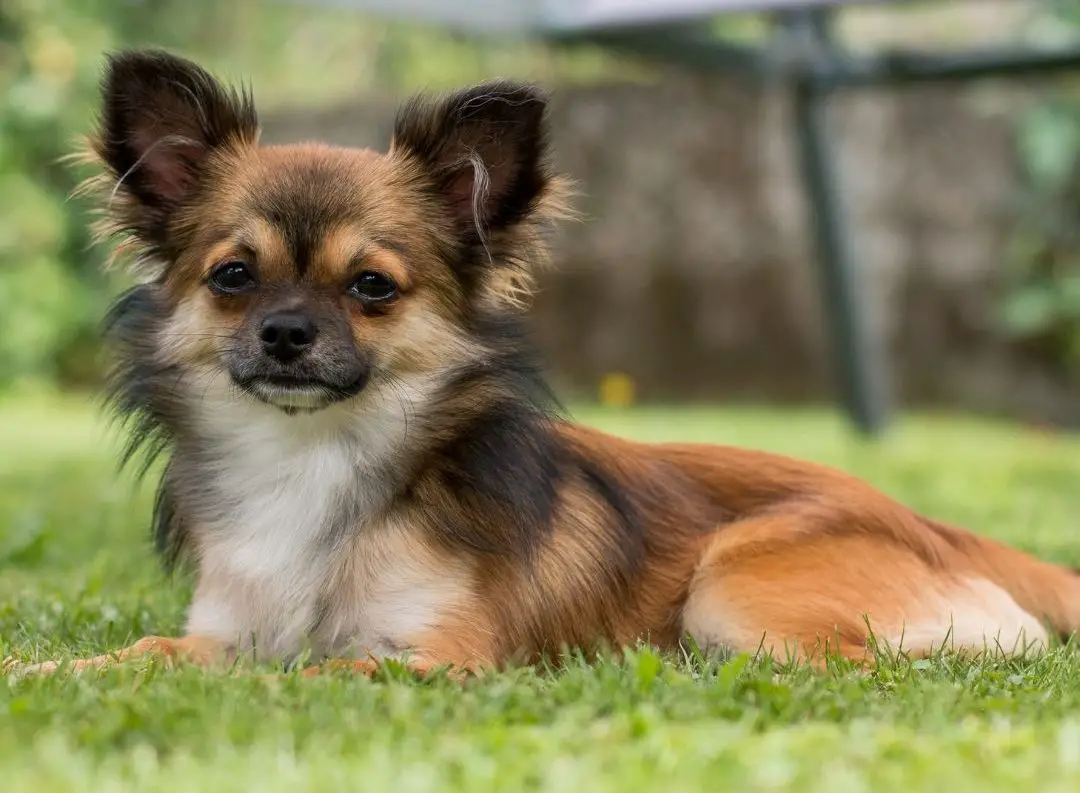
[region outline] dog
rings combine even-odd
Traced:
[[[153,515],[155,541],[168,564],[190,564],[197,576],[183,638],[148,637],[117,653],[72,662],[76,671],[149,655],[177,662],[212,664],[245,658],[305,660],[309,673],[339,667],[370,675],[391,658],[421,675],[442,668],[467,673],[645,642],[667,652],[691,642],[708,652],[766,652],[817,664],[831,655],[872,664],[880,646],[915,657],[943,650],[1016,654],[1071,634],[1080,624],[1080,577],[1073,571],[916,513],[844,472],[771,454],[704,444],[632,442],[566,421],[544,380],[525,322],[533,274],[547,260],[547,231],[568,213],[568,185],[549,165],[545,94],[527,83],[491,82],[440,97],[419,96],[402,105],[387,153],[318,144],[262,145],[251,91],[227,88],[196,64],[163,51],[131,51],[110,55],[102,84],[100,124],[90,139],[103,215],[98,231],[129,256],[138,281],[111,309],[108,334],[116,353],[110,394],[132,432],[128,457],[142,450],[165,458]]]

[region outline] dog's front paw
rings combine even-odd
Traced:
[[[20,679],[37,675],[48,675],[54,673],[60,668],[61,664],[55,661],[42,662],[33,664],[19,661],[10,657],[3,660],[0,670],[4,676],[10,679]]]
[[[186,637],[178,639],[149,636],[141,639],[130,646],[121,650],[89,658],[73,660],[69,662],[49,661],[29,665],[8,658],[3,663],[3,673],[8,676],[23,677],[38,675],[49,675],[65,669],[77,674],[89,669],[100,669],[120,663],[151,658],[155,659],[170,667],[177,663],[190,663],[202,666],[209,665],[222,656],[223,648],[217,641],[200,637]]]

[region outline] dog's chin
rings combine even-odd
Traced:
[[[275,376],[249,378],[237,383],[245,393],[259,401],[277,408],[289,415],[316,412],[355,396],[363,387],[363,382],[359,381],[342,388],[318,380],[290,378]]]

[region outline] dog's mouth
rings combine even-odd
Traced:
[[[279,375],[262,375],[243,379],[236,382],[243,390],[258,400],[276,407],[289,414],[314,412],[354,396],[361,391],[367,378],[362,377],[347,386],[343,387],[319,379]]]

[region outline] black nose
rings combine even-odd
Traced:
[[[310,318],[301,313],[288,311],[271,314],[264,319],[260,328],[260,337],[265,353],[283,362],[293,361],[311,347],[317,335],[317,328]]]

